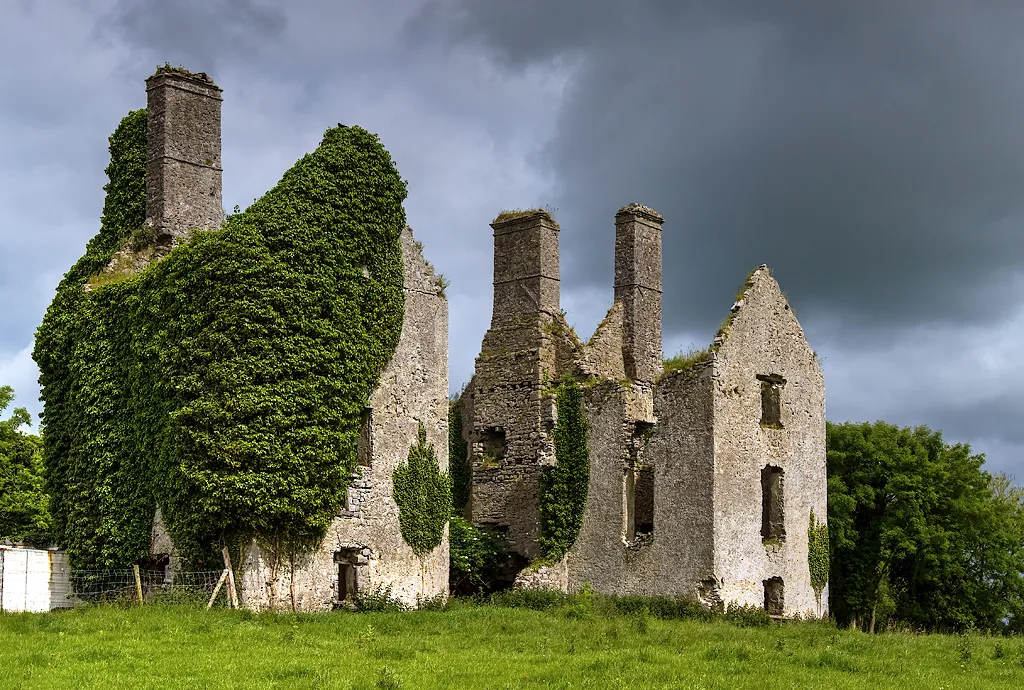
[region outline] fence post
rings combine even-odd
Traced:
[[[238,608],[238,599],[234,576],[229,553],[228,547],[224,546],[222,551],[228,579],[229,591],[229,600],[232,608]]]
[[[218,581],[208,602],[207,609],[213,608],[212,606],[220,589],[224,583],[230,570],[226,569],[222,572]]]
[[[137,564],[133,566],[133,571],[137,594],[139,603],[142,604],[143,602],[143,591],[141,583],[140,570],[139,566]]]

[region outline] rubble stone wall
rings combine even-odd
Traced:
[[[765,605],[765,581],[777,576],[783,579],[784,615],[827,615],[827,597],[820,612],[810,582],[807,535],[810,510],[817,516],[826,516],[825,390],[822,373],[798,323],[778,285],[764,265],[753,273],[715,358],[715,568],[723,583],[723,598],[756,607]],[[769,466],[781,468],[783,513],[785,535],[781,542],[764,542],[762,532],[763,510],[762,470]],[[781,428],[762,424],[762,381],[758,377],[781,377],[784,381],[779,391]]]
[[[206,75],[161,69],[147,80],[147,172],[146,189],[147,223],[155,226],[158,245],[186,238],[194,228],[219,228],[223,219],[221,149],[221,90]]]

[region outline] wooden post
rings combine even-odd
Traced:
[[[226,568],[222,573],[218,581],[208,602],[207,609],[211,608],[216,597],[221,587],[224,583],[227,578],[229,572]]]
[[[133,566],[133,570],[137,594],[138,600],[140,604],[143,603],[143,592],[141,582],[140,573],[140,569],[137,564]]]
[[[222,551],[229,584],[229,598],[232,608],[238,608],[238,600],[236,586],[232,567],[228,547],[224,546]]]

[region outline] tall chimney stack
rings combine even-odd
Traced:
[[[526,213],[510,214],[508,218],[499,217],[491,225],[494,232],[494,279],[492,327],[516,323],[521,317],[544,314],[554,317],[560,313],[560,291],[558,242],[559,226],[546,211],[538,210]]]
[[[222,221],[221,115],[222,91],[205,73],[192,73],[183,69],[164,66],[147,79],[148,144],[146,185],[147,203],[147,223],[155,226],[157,244],[165,246],[186,239],[193,229],[217,229]]]
[[[614,298],[623,305],[623,338],[622,349],[626,375],[640,386],[649,388],[663,369],[662,340],[662,263],[661,240],[663,217],[652,209],[632,202],[618,211],[615,218],[616,230]]]

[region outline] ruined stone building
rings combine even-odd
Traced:
[[[818,362],[782,292],[765,265],[752,271],[712,346],[677,370],[665,371],[662,350],[662,217],[650,208],[631,203],[616,214],[614,303],[588,343],[582,342],[567,324],[559,303],[559,227],[546,211],[502,214],[494,223],[494,296],[491,326],[483,340],[474,375],[461,398],[464,435],[469,444],[472,476],[467,514],[476,525],[503,533],[521,566],[541,557],[540,478],[555,462],[553,431],[558,416],[551,384],[567,374],[583,382],[590,464],[589,487],[580,534],[561,562],[538,569],[524,569],[518,583],[574,591],[586,584],[603,593],[690,596],[708,603],[765,606],[772,615],[825,615],[828,593],[812,589],[808,563],[808,528],[811,511],[822,521],[826,513],[824,382]]]
[[[247,551],[239,585],[242,604],[257,609],[275,605],[290,606],[292,593],[300,610],[326,609],[358,592],[389,591],[391,596],[408,603],[448,592],[448,533],[438,547],[421,559],[404,541],[399,529],[398,510],[392,495],[393,470],[406,459],[422,422],[441,469],[447,471],[447,410],[448,406],[447,303],[438,277],[423,256],[421,247],[407,226],[401,236],[404,277],[405,312],[400,341],[364,411],[358,450],[358,468],[352,478],[344,511],[335,517],[321,548],[291,564],[278,562],[254,543]],[[218,229],[224,218],[221,187],[221,90],[208,77],[180,70],[162,69],[147,80],[148,109],[147,224],[155,227],[158,245],[167,245],[184,239],[195,228]],[[155,559],[175,551],[163,525],[158,507],[150,547]]]

